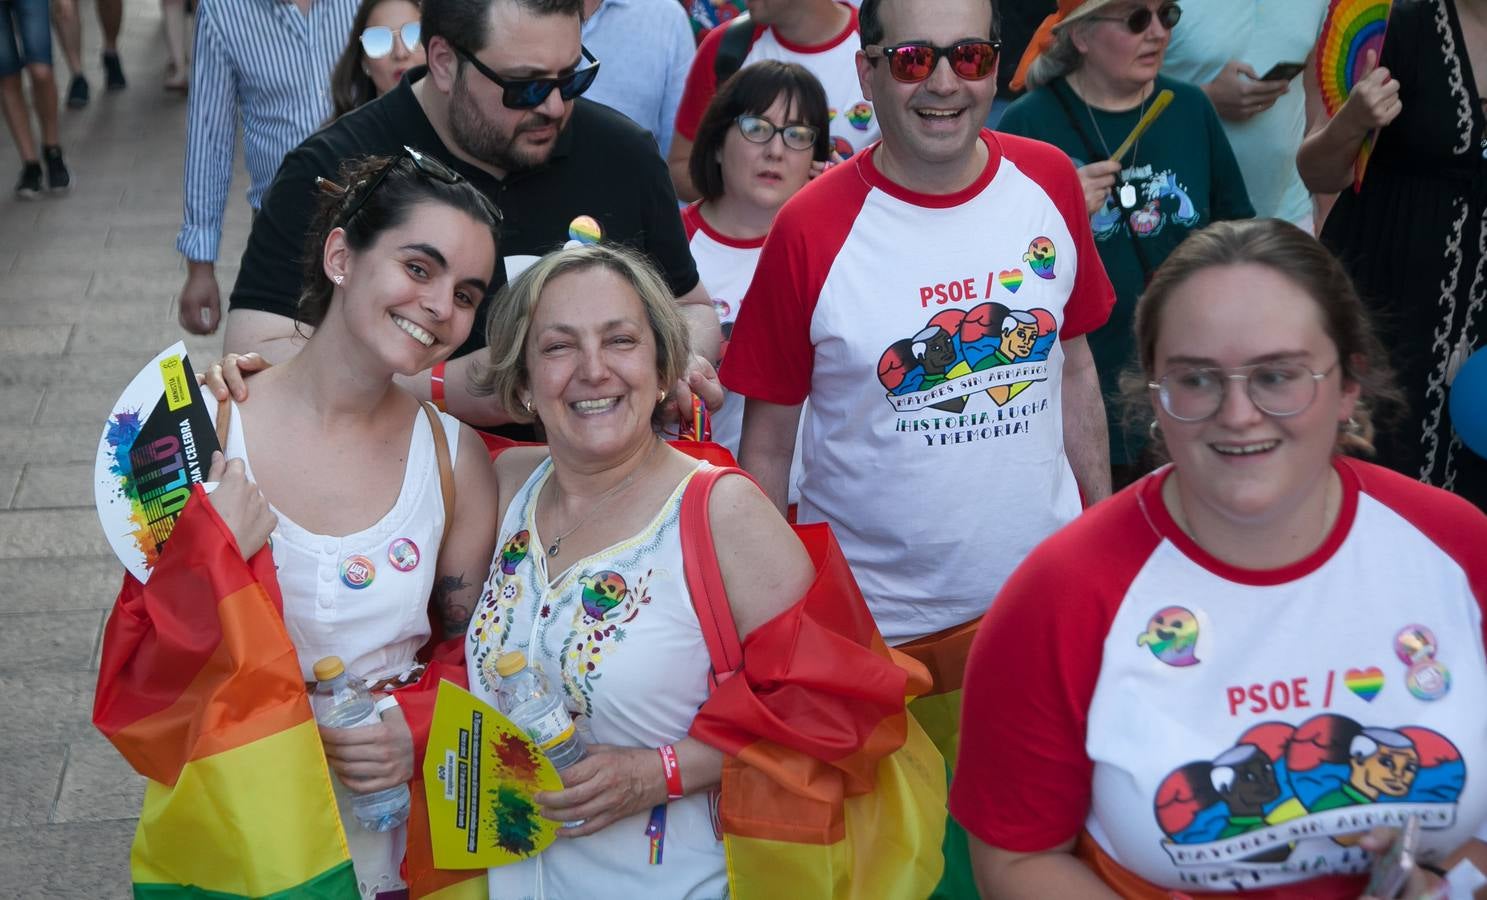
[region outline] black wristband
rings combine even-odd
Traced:
[[[1436,865],[1428,863],[1421,862],[1416,864],[1419,869],[1423,870],[1443,879],[1448,875],[1446,870]]]

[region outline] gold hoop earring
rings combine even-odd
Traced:
[[[1149,423],[1148,430],[1150,440],[1157,441],[1161,439],[1161,432],[1158,420],[1154,419]]]
[[[667,391],[663,389],[658,391],[658,405],[665,402],[667,398]]]
[[[530,398],[523,401],[524,408],[528,415],[533,415],[533,406]]]

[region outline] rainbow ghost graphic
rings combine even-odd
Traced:
[[[579,582],[583,587],[581,601],[586,614],[595,621],[603,621],[606,614],[619,605],[629,591],[624,579],[619,573],[605,570],[592,575],[584,575]]]
[[[1160,610],[1151,617],[1144,632],[1137,637],[1137,646],[1146,646],[1158,660],[1170,666],[1183,667],[1194,665],[1200,662],[1195,655],[1199,631],[1198,621],[1192,612],[1183,607],[1171,606]]]
[[[530,536],[528,531],[522,530],[514,535],[500,550],[500,570],[507,575],[515,575],[516,568],[526,556],[529,550]]]
[[[1049,281],[1055,277],[1054,270],[1056,259],[1056,249],[1051,239],[1045,236],[1041,236],[1034,239],[1030,244],[1027,252],[1022,258],[1037,276]]]

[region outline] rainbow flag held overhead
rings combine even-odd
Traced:
[[[245,563],[229,530],[196,485],[147,584],[127,574],[105,632],[93,722],[138,772],[149,779],[131,854],[134,897],[163,900],[178,898],[312,898],[316,900],[356,900],[359,894],[324,755],[293,646],[282,622],[282,602],[267,548]]]

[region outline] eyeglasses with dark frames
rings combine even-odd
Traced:
[[[1137,35],[1145,33],[1149,28],[1154,18],[1161,23],[1164,29],[1171,31],[1181,19],[1182,9],[1176,2],[1168,2],[1160,5],[1155,12],[1146,6],[1132,10],[1128,15],[1122,17],[1110,16],[1088,16],[1089,21],[1123,22],[1131,33]]]
[[[502,103],[508,108],[523,110],[535,108],[543,103],[555,88],[565,102],[577,98],[591,87],[600,68],[600,63],[587,48],[581,46],[582,57],[592,65],[565,75],[551,78],[504,78],[476,58],[472,53],[458,46],[451,44],[455,52],[469,63],[485,77],[503,89]]]
[[[895,80],[906,83],[917,83],[928,79],[942,57],[947,59],[953,72],[962,79],[976,81],[985,79],[995,71],[1001,45],[1000,40],[966,39],[945,47],[923,42],[909,42],[887,47],[875,44],[866,46],[862,51],[875,64],[878,59],[887,59],[890,73]]]
[[[1318,384],[1329,376],[1339,365],[1335,362],[1320,374],[1297,362],[1269,362],[1229,369],[1177,367],[1146,386],[1156,392],[1161,406],[1172,418],[1185,423],[1195,423],[1214,417],[1222,407],[1228,381],[1241,382],[1255,407],[1269,416],[1283,418],[1297,415],[1308,409],[1315,400]]]
[[[780,133],[783,143],[787,148],[800,151],[813,149],[818,135],[817,129],[812,126],[801,124],[776,125],[765,117],[745,114],[734,118],[740,133],[749,143],[768,144],[776,133]]]

